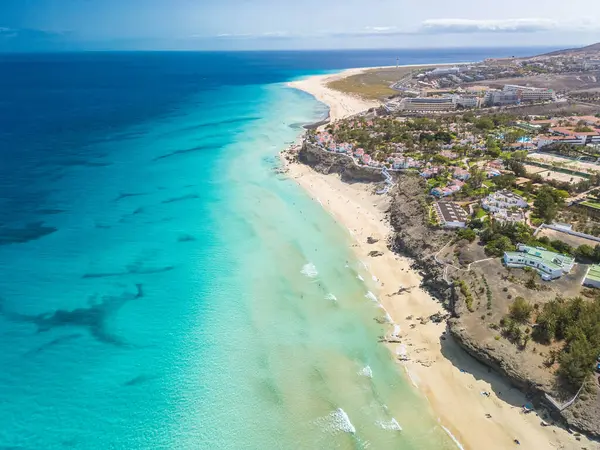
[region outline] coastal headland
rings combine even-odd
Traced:
[[[300,149],[284,153],[282,157],[287,173],[351,235],[356,256],[368,267],[379,287],[377,294],[380,304],[389,314],[393,322],[387,335],[382,339],[410,383],[425,396],[440,424],[455,440],[460,449],[503,449],[516,447],[530,449],[586,449],[598,448],[597,444],[557,426],[547,426],[536,412],[525,415],[522,407],[530,401],[504,377],[474,359],[457,343],[447,329],[447,311],[439,300],[432,296],[431,291],[437,289],[442,297],[450,295],[448,287],[433,283],[426,270],[412,258],[411,251],[404,251],[397,235],[398,229],[404,229],[405,239],[420,241],[420,261],[433,257],[452,237],[445,231],[431,232],[426,228],[421,199],[423,192],[419,176],[399,174],[389,195],[376,195],[375,183],[383,180],[380,169],[358,166],[347,156],[328,153],[304,143]],[[289,86],[307,92],[329,107],[331,122],[382,106],[380,102],[341,92],[330,87],[331,83],[370,69],[351,69],[338,74],[316,76],[293,82]],[[440,270],[433,262],[430,270]],[[444,320],[429,320],[433,316]]]

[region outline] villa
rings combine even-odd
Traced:
[[[511,208],[527,208],[528,204],[522,197],[507,190],[502,190],[491,194],[482,200],[482,207],[486,210],[492,212],[499,212]]]
[[[451,183],[444,187],[437,187],[432,189],[430,193],[434,196],[440,198],[449,196],[461,190],[464,185],[464,183],[458,180],[453,180]]]
[[[469,171],[465,169],[459,168],[455,168],[453,173],[453,177],[460,180],[464,181],[468,180],[471,176]]]
[[[388,162],[391,163],[392,169],[397,170],[401,169],[414,168],[420,167],[421,163],[413,158],[409,157],[398,157],[394,158],[388,158]]]
[[[491,178],[502,175],[501,174],[501,172],[499,170],[492,168],[488,168],[484,170],[487,178]]]
[[[530,267],[536,270],[540,275],[546,281],[558,278],[565,274],[570,272],[574,265],[574,259],[568,256],[549,251],[539,247],[532,247],[522,244],[517,244],[517,252],[505,252],[503,260],[507,267],[516,268]]]
[[[447,149],[441,150],[439,154],[444,157],[448,158],[452,160],[458,158],[458,155],[454,152],[448,150],[453,147],[452,144],[447,144],[449,145],[445,145],[441,148],[447,147]]]
[[[428,167],[421,172],[420,175],[421,176],[425,178],[429,178],[433,177],[439,173],[440,172],[440,168],[438,167]]]

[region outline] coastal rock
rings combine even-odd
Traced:
[[[383,256],[384,253],[380,251],[372,251],[367,254],[371,257],[376,257]]]
[[[445,245],[452,236],[451,232],[435,227],[431,227],[428,222],[428,207],[425,182],[416,174],[404,173],[398,176],[396,186],[390,192],[392,199],[389,213],[390,223],[395,231],[389,243],[389,247],[395,252],[413,259],[413,268],[417,270],[423,278],[422,287],[439,300],[447,307],[451,309],[452,295],[452,290],[443,277],[443,269],[435,260],[432,255]]]
[[[370,244],[374,244],[378,242],[380,240],[373,238],[375,237],[370,236],[368,237],[367,238],[367,243]]]
[[[350,182],[380,182],[384,181],[383,176],[380,169],[364,166],[360,166],[355,163],[353,159],[345,155],[328,152],[313,144],[305,142],[302,146],[298,154],[298,160],[303,163],[311,167],[317,172],[325,174],[339,173],[343,181]]]

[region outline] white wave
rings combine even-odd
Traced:
[[[382,421],[378,421],[376,422],[378,426],[385,430],[398,431],[402,431],[402,428],[394,417],[388,422]]]
[[[393,320],[389,313],[386,309],[382,304],[379,304],[379,308],[383,310],[385,314],[385,316],[384,316],[387,323],[392,324],[393,322]]]
[[[378,278],[374,275],[372,275],[372,277],[373,281],[378,282],[379,282]]]
[[[394,324],[393,331],[392,335],[393,334],[395,336],[399,336],[401,329],[400,325],[396,324]]]
[[[460,442],[458,440],[447,428],[442,425],[441,424],[442,429],[447,433],[452,440],[460,450],[464,450],[464,448]]]
[[[342,432],[354,434],[356,430],[345,411],[340,407],[326,416],[318,419],[314,422],[321,428],[330,433],[335,434]]]
[[[377,297],[370,291],[368,291],[365,295],[365,297],[376,303],[379,303]]]
[[[400,344],[396,349],[396,354],[399,356],[406,356],[407,354],[407,350],[405,345],[404,344]]]
[[[358,273],[357,277],[360,281],[364,281],[364,278],[359,274]]]
[[[369,377],[367,378],[372,378],[373,376],[372,370],[369,365],[367,365],[358,372],[359,375]]]
[[[312,263],[306,263],[302,268],[301,273],[306,276],[310,278],[315,278],[318,274],[318,272],[316,266]]]
[[[366,271],[370,270],[369,269],[367,265],[364,261],[360,260],[360,262]]]
[[[320,205],[323,206],[323,204],[321,200],[317,197],[317,200]]]
[[[404,365],[404,368],[406,373],[410,380],[412,385],[417,389],[419,388],[416,376],[411,373],[408,369],[406,365]]]
[[[330,414],[330,418],[332,419],[332,424],[335,429],[348,433],[352,433],[352,434],[356,433],[356,429],[351,422],[348,415],[342,408],[338,408],[338,409]]]
[[[330,301],[337,302],[337,298],[334,294],[330,293],[328,293],[325,297],[325,299]]]

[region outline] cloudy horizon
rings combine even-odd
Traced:
[[[532,0],[528,3],[506,0],[500,4],[485,2],[475,5],[469,0],[457,0],[450,5],[440,0],[431,0],[425,5],[404,6],[404,0],[377,0],[368,7],[357,0],[320,2],[308,0],[301,4],[288,1],[262,0],[223,0],[210,2],[191,0],[130,0],[126,3],[115,0],[4,0],[0,5],[0,51],[88,50],[212,50],[396,48],[576,46],[600,42],[600,8],[594,8],[593,0],[573,0],[568,4],[558,0]],[[581,11],[587,11],[582,20]]]

